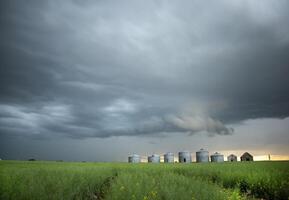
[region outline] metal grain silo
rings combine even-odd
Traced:
[[[179,152],[179,163],[191,163],[191,153],[188,151],[181,151],[183,152]]]
[[[200,150],[196,152],[196,162],[209,162],[209,152],[203,149],[200,149]]]
[[[139,155],[135,154],[132,155],[128,157],[128,162],[131,163],[140,163],[141,161],[141,159]]]
[[[165,154],[164,155],[164,162],[167,163],[174,163],[174,154],[169,152]]]
[[[211,156],[211,162],[224,162],[224,156],[221,154],[217,152],[216,152],[212,155]]]
[[[148,156],[148,162],[155,163],[160,163],[160,156],[156,154],[152,154],[154,155]]]

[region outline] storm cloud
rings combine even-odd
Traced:
[[[12,136],[38,138],[56,138],[60,137],[79,138],[122,136],[154,135],[176,133],[190,135],[200,132],[212,135],[229,135],[234,134],[233,126],[246,120],[264,118],[285,118],[289,116],[289,24],[289,1],[218,1],[214,2],[196,1],[173,2],[169,1],[51,1],[32,1],[1,1],[0,42],[1,59],[0,78],[0,137]]]

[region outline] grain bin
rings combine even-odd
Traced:
[[[196,152],[196,162],[209,162],[209,152],[203,149],[200,149],[200,150]]]
[[[224,162],[224,156],[221,154],[217,152],[216,152],[212,155],[211,156],[211,162]]]
[[[139,155],[135,154],[132,155],[128,157],[128,162],[131,163],[140,163],[141,161],[141,159]]]
[[[181,151],[183,152],[179,152],[179,163],[191,163],[191,153],[188,151]]]
[[[164,155],[164,162],[167,163],[174,163],[174,154],[170,152],[169,152],[165,154]]]
[[[160,163],[160,156],[156,154],[152,154],[154,155],[148,156],[148,162],[155,163]]]

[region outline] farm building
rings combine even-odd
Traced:
[[[160,156],[156,154],[152,154],[154,155],[148,156],[148,162],[151,163],[160,163]]]
[[[203,149],[200,149],[200,150],[196,152],[196,162],[209,162],[209,152]]]
[[[237,156],[233,154],[232,154],[227,157],[227,161],[232,162],[237,161]]]
[[[253,161],[253,156],[247,152],[246,152],[240,157],[241,161]]]
[[[181,151],[183,152],[179,152],[179,163],[191,163],[191,153],[188,151]]]
[[[135,154],[132,155],[128,157],[128,162],[131,163],[140,163],[141,161],[141,159],[139,155]]]
[[[165,154],[164,155],[164,162],[167,163],[174,163],[174,154],[169,152]]]
[[[214,153],[214,154],[210,156],[211,158],[211,162],[224,162],[224,156],[221,154],[217,152]]]

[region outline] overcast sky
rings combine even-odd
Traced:
[[[32,157],[39,159],[49,159],[105,161],[125,161],[128,154],[135,153],[146,155],[153,153],[176,152],[183,150],[195,151],[202,147],[210,151],[233,152],[239,155],[242,151],[249,151],[256,155],[270,154],[289,155],[289,4],[288,0],[206,1],[93,1],[53,1],[39,1],[35,0],[19,1],[3,0],[0,4],[0,159],[26,159]]]

